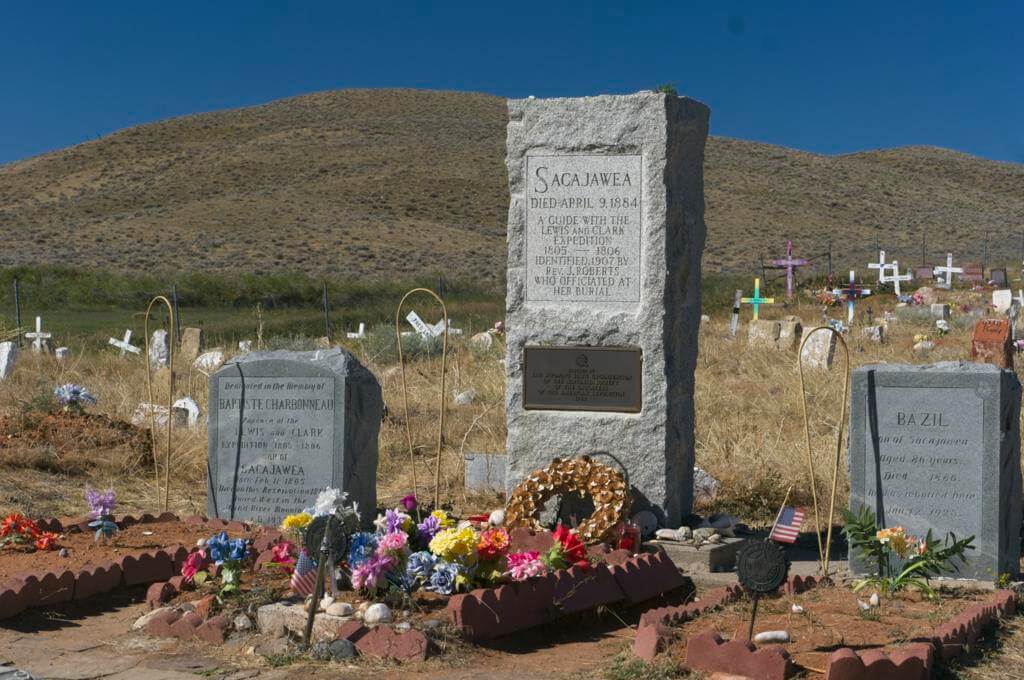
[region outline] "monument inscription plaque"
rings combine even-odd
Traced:
[[[312,352],[252,352],[229,362],[210,378],[208,513],[212,516],[276,525],[286,516],[311,505],[320,491],[331,486],[347,491],[362,508],[375,507],[377,442],[382,406],[380,388],[374,376],[348,353],[335,349]]]
[[[524,390],[523,405],[526,409],[605,411],[639,413],[642,406],[642,353],[640,349],[600,347],[531,347],[524,347]]]
[[[527,237],[527,302],[638,302],[640,298],[640,262],[642,222],[641,155],[609,155],[574,154],[564,155],[527,156]]]

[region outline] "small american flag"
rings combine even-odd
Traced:
[[[308,552],[304,549],[300,554],[297,561],[296,566],[291,577],[290,586],[294,593],[302,597],[307,597],[313,593],[318,572],[316,563],[309,557]]]
[[[805,518],[805,513],[803,508],[787,506],[781,510],[768,538],[775,541],[791,544],[795,542]]]

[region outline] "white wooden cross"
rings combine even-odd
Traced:
[[[959,267],[953,267],[953,257],[951,253],[947,253],[947,263],[946,267],[938,266],[933,269],[936,277],[945,272],[945,280],[940,282],[939,287],[946,288],[950,288],[952,283],[952,274],[962,274],[964,270]]]
[[[732,310],[732,314],[730,322],[730,336],[734,338],[736,334],[741,307],[742,291],[736,289],[734,297],[734,304]]]
[[[430,326],[423,321],[415,311],[410,311],[406,318],[420,336],[424,338],[428,338],[436,335],[432,326]]]
[[[366,337],[365,330],[365,323],[360,322],[358,332],[347,332],[347,339],[363,339]]]
[[[899,270],[898,261],[895,260],[890,264],[895,274],[891,275],[880,275],[879,281],[882,283],[893,283],[895,295],[898,297],[902,294],[900,285],[902,281],[912,281],[912,276],[909,270],[906,275],[900,275]]]
[[[125,331],[123,340],[118,340],[112,336],[107,343],[120,349],[120,356],[124,356],[126,352],[131,352],[135,354],[141,354],[141,349],[129,343],[132,336],[132,331],[129,329]]]
[[[25,337],[33,340],[32,347],[33,347],[33,351],[38,353],[43,351],[47,344],[46,341],[51,338],[52,334],[47,332],[42,332],[42,321],[40,316],[36,316],[36,328],[35,332],[30,332],[25,334]]]
[[[443,334],[444,330],[444,319],[442,319],[432,326],[434,335],[439,336]],[[449,335],[462,335],[463,330],[458,328],[454,328],[450,319],[448,321],[448,331]]]
[[[887,282],[882,279],[886,276],[886,271],[891,265],[886,263],[886,254],[884,250],[879,250],[879,259],[877,263],[870,263],[867,265],[869,269],[878,269],[878,280],[879,284]]]

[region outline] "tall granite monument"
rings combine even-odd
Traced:
[[[209,381],[208,515],[276,525],[287,515],[312,505],[320,491],[328,487],[340,488],[359,504],[365,521],[372,520],[376,507],[376,476],[379,431],[383,405],[379,381],[350,354],[338,348],[311,352],[261,351],[238,356],[213,374]]]
[[[702,160],[708,130],[709,108],[695,100],[659,93],[646,92],[625,96],[509,101],[507,164],[511,197],[508,225],[507,354],[507,485],[511,487],[556,457],[603,453],[626,469],[636,509],[651,508],[661,524],[675,527],[691,511],[694,456],[693,386],[700,312],[700,264],[705,238]]]
[[[937,541],[951,531],[961,538],[974,535],[975,550],[969,551],[959,573],[950,575],[991,581],[1004,572],[1015,576],[1019,570],[1022,514],[1020,452],[1020,428],[1021,386],[1014,372],[983,364],[947,362],[924,366],[882,364],[858,368],[853,373],[849,439],[850,509],[855,512],[865,506],[874,512],[881,527],[901,526],[922,539],[930,529]],[[855,573],[867,573],[874,566],[853,560],[850,566]]]

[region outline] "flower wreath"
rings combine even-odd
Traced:
[[[618,525],[628,515],[631,499],[624,475],[616,469],[593,461],[586,455],[575,459],[563,460],[557,458],[546,468],[532,472],[511,494],[506,510],[506,527],[524,526],[536,530],[542,528],[538,519],[539,513],[548,499],[555,495],[573,492],[591,497],[595,509],[592,515],[579,523],[577,530],[579,536],[587,544],[615,541]]]

